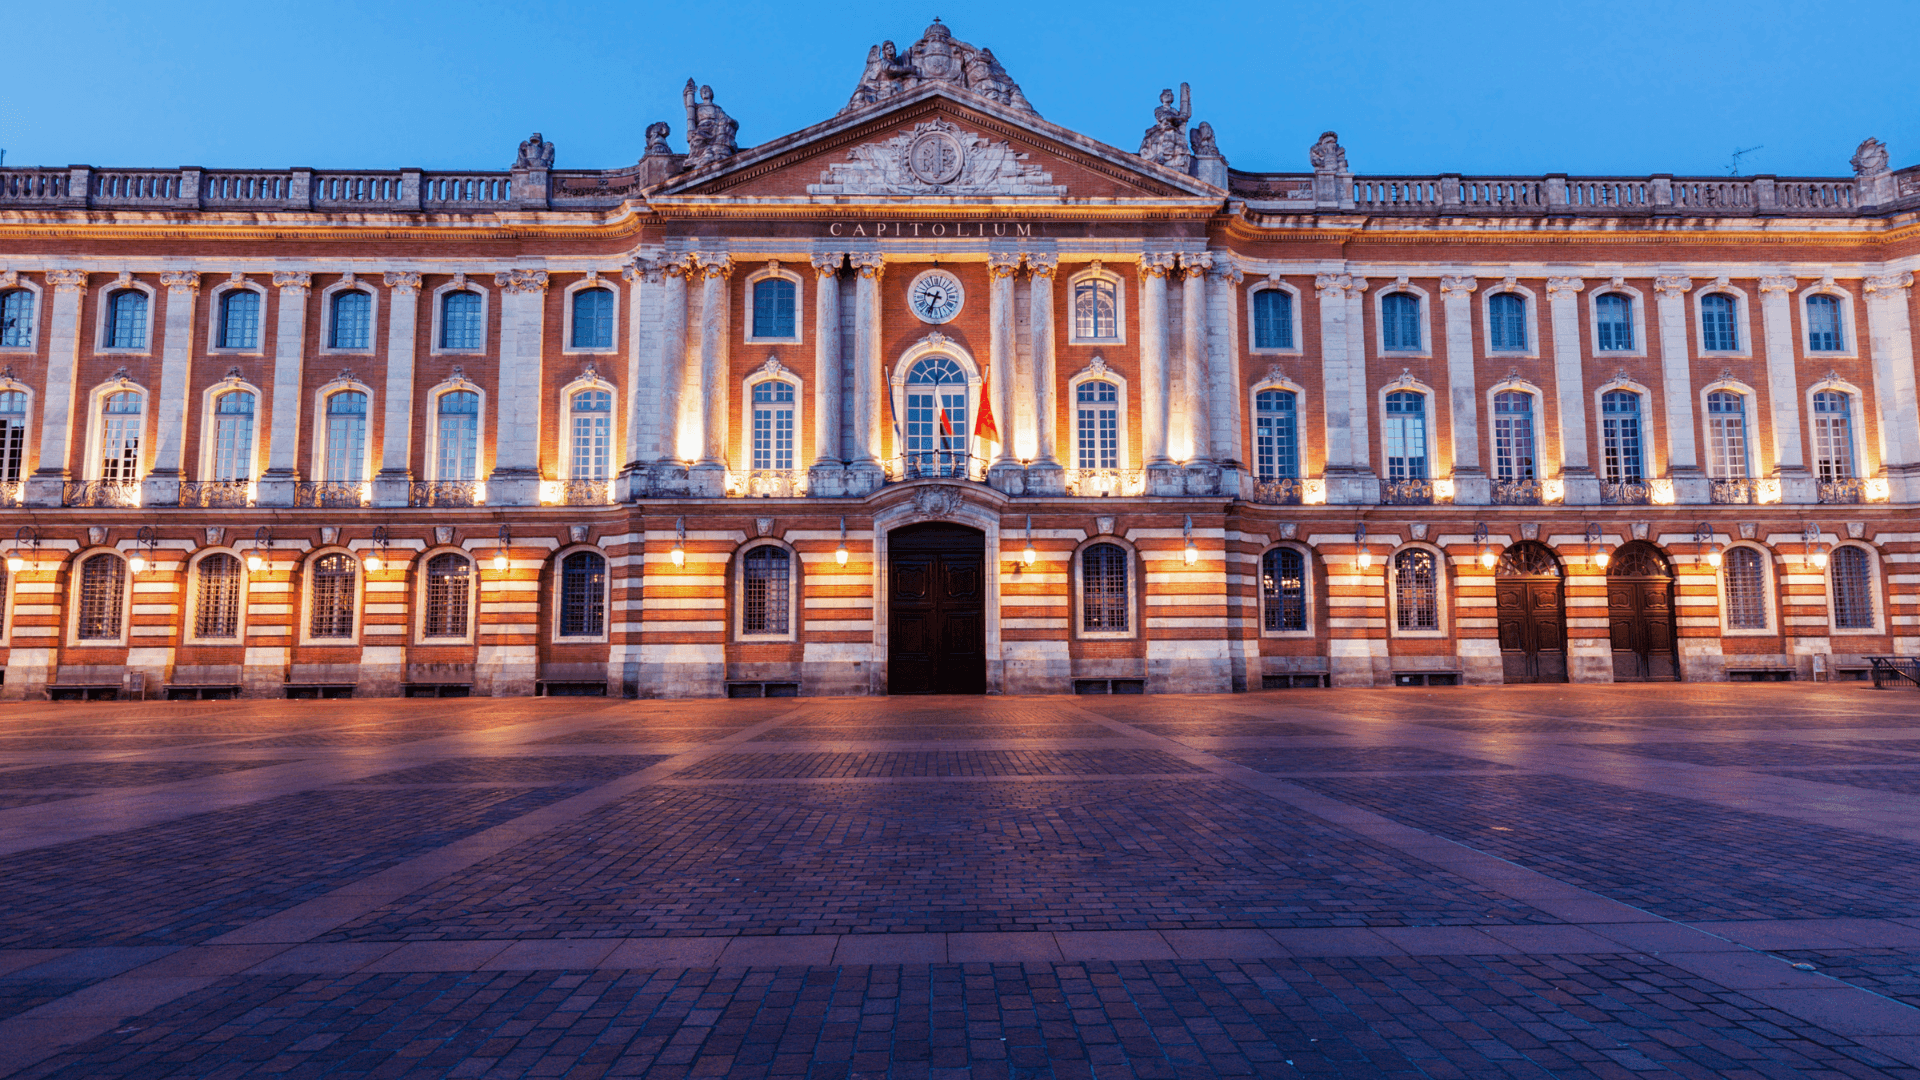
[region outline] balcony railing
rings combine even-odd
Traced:
[[[561,505],[572,506],[591,506],[610,505],[614,501],[612,480],[598,479],[567,479],[553,482],[556,486],[553,501]]]
[[[803,497],[807,492],[807,474],[805,470],[795,469],[759,469],[729,477],[729,495],[768,498],[780,498]]]
[[[1649,482],[1643,480],[1614,483],[1601,482],[1600,493],[1602,503],[1621,505],[1650,505],[1652,501],[1652,486]]]
[[[957,451],[922,451],[906,453],[888,472],[888,479],[895,482],[929,478],[945,478],[974,481],[983,477],[987,463],[985,458]]]
[[[1710,487],[1710,500],[1712,504],[1741,505],[1756,504],[1759,500],[1757,482],[1751,479],[1732,478],[1713,480]]]
[[[341,482],[301,481],[294,484],[294,505],[298,508],[358,508],[367,505],[368,495],[367,485],[359,481]]]
[[[652,464],[631,480],[631,490],[633,498],[665,498],[684,497],[690,494],[692,484],[689,466],[681,464]]]
[[[1535,506],[1544,504],[1544,492],[1542,483],[1534,478],[1520,480],[1493,480],[1491,490],[1491,502],[1496,505]]]
[[[1273,478],[1271,479],[1257,479],[1254,483],[1250,501],[1268,505],[1300,505],[1304,502],[1305,482],[1297,478]]]
[[[24,501],[24,482],[16,480],[10,481],[0,481],[0,507],[17,507],[22,505]]]
[[[1381,505],[1432,505],[1436,502],[1435,485],[1434,481],[1426,479],[1383,480],[1381,487]]]
[[[141,484],[136,482],[98,480],[66,483],[64,491],[64,505],[72,507],[125,508],[141,506]]]
[[[470,507],[484,503],[484,494],[478,481],[418,481],[409,483],[408,505],[412,507]]]
[[[1865,501],[1866,481],[1858,478],[1820,480],[1817,486],[1817,501],[1823,504],[1858,504]]]
[[[1135,496],[1144,494],[1146,489],[1146,474],[1144,470],[1100,469],[1067,469],[1064,476],[1066,489],[1070,495],[1089,497]]]
[[[253,486],[251,480],[214,480],[210,481],[185,481],[180,484],[179,506],[189,508],[235,508],[252,506],[254,501]]]

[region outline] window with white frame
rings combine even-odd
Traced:
[[[348,553],[332,552],[320,556],[312,562],[309,577],[309,637],[316,639],[350,639],[354,636],[358,567],[357,561]]]
[[[255,349],[259,347],[261,308],[261,294],[245,288],[235,288],[221,294],[219,306],[219,326],[216,347],[224,349]]]
[[[1299,478],[1297,395],[1292,391],[1277,389],[1260,390],[1255,396],[1256,471],[1259,479],[1266,480]]]
[[[612,419],[612,396],[607,390],[587,389],[573,393],[570,403],[572,448],[571,478],[604,481],[610,474]]]
[[[1494,396],[1494,451],[1495,478],[1504,481],[1535,480],[1535,435],[1533,411],[1534,394],[1521,391],[1503,391]]]
[[[1082,341],[1118,340],[1118,320],[1117,288],[1113,281],[1103,278],[1088,278],[1076,282],[1073,287],[1074,337]]]
[[[1713,478],[1746,478],[1749,474],[1747,444],[1745,399],[1743,395],[1725,390],[1707,394],[1709,460],[1709,476]]]
[[[1493,294],[1488,300],[1490,331],[1489,349],[1495,351],[1525,351],[1527,347],[1526,305],[1522,296],[1510,292]]]
[[[1815,294],[1806,298],[1805,308],[1808,338],[1807,349],[1811,351],[1837,352],[1844,350],[1844,338],[1842,329],[1840,300],[1833,295]]]
[[[1431,551],[1411,547],[1395,554],[1393,563],[1396,627],[1402,631],[1439,630],[1439,588],[1437,559]]]
[[[1833,550],[1830,563],[1833,604],[1833,622],[1836,629],[1849,630],[1871,630],[1876,628],[1871,554],[1860,546],[1844,545]]]
[[[111,483],[133,483],[139,479],[139,463],[144,424],[143,395],[133,391],[119,391],[107,395],[102,402],[101,480]]]
[[[219,395],[215,401],[215,437],[213,479],[220,481],[242,481],[251,479],[254,435],[255,395],[249,391],[233,390]]]
[[[1259,349],[1289,349],[1294,347],[1294,334],[1293,297],[1287,291],[1276,288],[1266,288],[1253,293],[1254,348]]]
[[[466,482],[478,479],[478,454],[479,395],[473,391],[454,390],[440,394],[437,400],[437,441],[438,457],[436,478],[441,481]]]
[[[194,637],[204,639],[229,639],[238,637],[243,593],[242,569],[239,558],[224,552],[214,552],[199,559],[194,567],[196,598],[194,613]]]
[[[481,350],[484,344],[484,301],[480,294],[471,290],[447,292],[441,299],[441,335],[440,348],[448,350]]]
[[[147,345],[148,315],[148,297],[143,291],[135,289],[121,289],[108,296],[103,347],[111,349],[144,349]]]
[[[87,558],[81,566],[75,635],[81,641],[117,641],[122,635],[126,564],[119,555],[109,552],[100,552]]]
[[[1624,390],[1615,390],[1602,395],[1603,470],[1605,480],[1610,483],[1637,483],[1644,477],[1643,468],[1639,394]]]
[[[1735,297],[1722,293],[1714,293],[1701,297],[1700,308],[1702,349],[1706,351],[1737,351],[1739,347],[1736,317]]]
[[[32,347],[36,296],[31,290],[23,288],[0,292],[0,347],[13,348]]]
[[[329,348],[346,350],[364,350],[371,347],[372,318],[372,296],[365,291],[348,290],[334,293],[330,300]]]
[[[790,626],[791,558],[784,548],[764,543],[749,550],[744,556],[741,576],[742,633],[748,635],[786,635]]]
[[[368,397],[364,392],[343,389],[330,395],[325,402],[325,481],[335,483],[358,483],[364,479],[367,432]]]
[[[906,379],[907,417],[907,455],[924,468],[967,468],[970,447],[968,422],[969,402],[967,376],[957,362],[947,356],[934,356],[917,361]]]
[[[607,572],[607,560],[597,552],[582,550],[573,552],[564,557],[561,564],[560,603],[558,636],[563,637],[599,637],[605,633]]]
[[[1839,391],[1827,390],[1813,394],[1813,418],[1816,472],[1819,480],[1828,481],[1854,478],[1855,472],[1851,418],[1851,395]]]
[[[1096,543],[1081,552],[1082,630],[1088,632],[1127,632],[1130,626],[1129,577],[1129,553],[1119,545],[1111,543]]]
[[[1631,296],[1620,293],[1605,293],[1596,298],[1594,313],[1598,349],[1602,351],[1630,351],[1634,349],[1633,301]]]
[[[27,394],[23,391],[0,391],[0,483],[14,483],[23,479],[27,426]]]
[[[586,288],[572,294],[572,313],[570,347],[577,349],[605,349],[612,348],[615,318],[615,295],[609,288]]]
[[[1269,632],[1298,632],[1307,630],[1306,561],[1302,552],[1295,548],[1282,547],[1269,550],[1261,559],[1261,581],[1264,629]]]
[[[789,470],[795,468],[795,411],[796,397],[794,385],[783,380],[771,379],[754,384],[752,388],[752,469],[756,471]]]
[[[1383,342],[1382,348],[1387,351],[1419,351],[1423,348],[1420,320],[1420,298],[1404,291],[1384,295],[1381,301],[1381,315]]]
[[[1738,546],[1728,550],[1725,557],[1723,576],[1726,605],[1726,625],[1730,630],[1766,630],[1769,625],[1769,610],[1767,599],[1768,575],[1763,552],[1750,547]]]
[[[797,288],[794,281],[785,277],[768,276],[754,282],[752,292],[752,336],[756,338],[793,338],[797,336],[796,325]]]
[[[1418,392],[1398,391],[1387,395],[1385,403],[1385,433],[1387,453],[1388,476],[1390,480],[1419,480],[1428,478],[1428,460],[1425,406],[1426,396]]]
[[[425,600],[423,616],[422,635],[427,638],[464,638],[468,635],[470,600],[473,576],[473,562],[465,556],[454,552],[443,552],[428,559],[425,575]]]
[[[1119,402],[1118,387],[1112,382],[1095,379],[1081,382],[1075,388],[1076,467],[1083,470],[1109,470],[1119,468]]]

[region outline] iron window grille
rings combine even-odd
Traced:
[[[1124,632],[1128,630],[1130,619],[1128,557],[1127,552],[1116,544],[1100,543],[1087,548],[1081,555],[1083,615],[1083,630],[1090,632]]]
[[[197,586],[194,631],[196,637],[221,639],[238,637],[242,588],[241,565],[239,559],[229,554],[217,552],[201,558],[196,566]]]
[[[1436,562],[1432,553],[1422,549],[1410,549],[1398,553],[1394,560],[1396,612],[1396,626],[1403,631],[1438,630],[1438,587]]]
[[[77,637],[82,640],[118,640],[122,630],[126,564],[118,554],[102,552],[89,557],[83,565],[81,574],[80,607],[78,616]]]
[[[429,559],[426,574],[426,597],[423,636],[463,638],[468,634],[470,599],[473,565],[469,558],[450,552],[446,552]]]
[[[1857,546],[1840,546],[1832,552],[1831,561],[1834,606],[1833,619],[1837,629],[1875,629],[1875,616],[1870,559],[1868,552]]]
[[[565,557],[562,563],[560,637],[597,637],[605,632],[607,566],[604,558],[595,552],[577,551]]]
[[[748,552],[745,557],[743,571],[742,633],[760,635],[783,635],[789,631],[790,582],[790,558],[784,549],[764,544]]]
[[[1277,632],[1306,631],[1306,592],[1305,559],[1300,551],[1290,548],[1276,548],[1266,553],[1262,560],[1262,585],[1264,626],[1267,631]]]
[[[1762,553],[1752,548],[1734,547],[1725,554],[1724,586],[1727,603],[1727,624],[1730,629],[1763,630],[1768,629],[1768,612],[1765,594],[1766,576]]]
[[[345,639],[354,636],[355,598],[358,569],[356,561],[348,554],[335,552],[317,558],[313,565],[310,595],[309,636],[315,639]]]

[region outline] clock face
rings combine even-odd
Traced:
[[[909,288],[909,305],[914,314],[924,322],[937,324],[949,321],[959,313],[964,302],[964,290],[959,280],[953,274],[940,270],[930,270],[916,277]]]

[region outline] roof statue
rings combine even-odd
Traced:
[[[1344,173],[1348,171],[1348,165],[1344,148],[1337,142],[1337,133],[1330,131],[1323,133],[1310,150],[1311,165],[1315,173]]]
[[[1186,125],[1192,114],[1190,85],[1183,82],[1180,86],[1178,108],[1174,107],[1174,92],[1170,89],[1162,89],[1159,103],[1154,112],[1155,123],[1146,130],[1139,152],[1144,159],[1185,172],[1189,162],[1188,134]]]
[[[979,94],[1002,105],[1037,116],[1037,112],[990,51],[955,39],[937,17],[919,40],[901,55],[891,40],[870,48],[861,79],[843,113],[879,104],[929,83],[938,83]]]
[[[737,149],[735,137],[739,123],[715,103],[712,87],[705,85],[697,85],[690,77],[682,91],[688,119],[687,133],[688,155],[685,165],[689,170],[730,157]]]
[[[518,154],[511,169],[549,169],[554,165],[556,150],[555,145],[544,141],[540,133],[536,132],[519,144]]]
[[[1851,160],[1856,176],[1869,177],[1889,172],[1889,152],[1887,146],[1875,138],[1870,137],[1861,143]]]
[[[665,121],[657,121],[648,125],[645,130],[646,144],[644,154],[649,157],[667,155],[673,153],[667,142],[670,132],[670,127]]]

